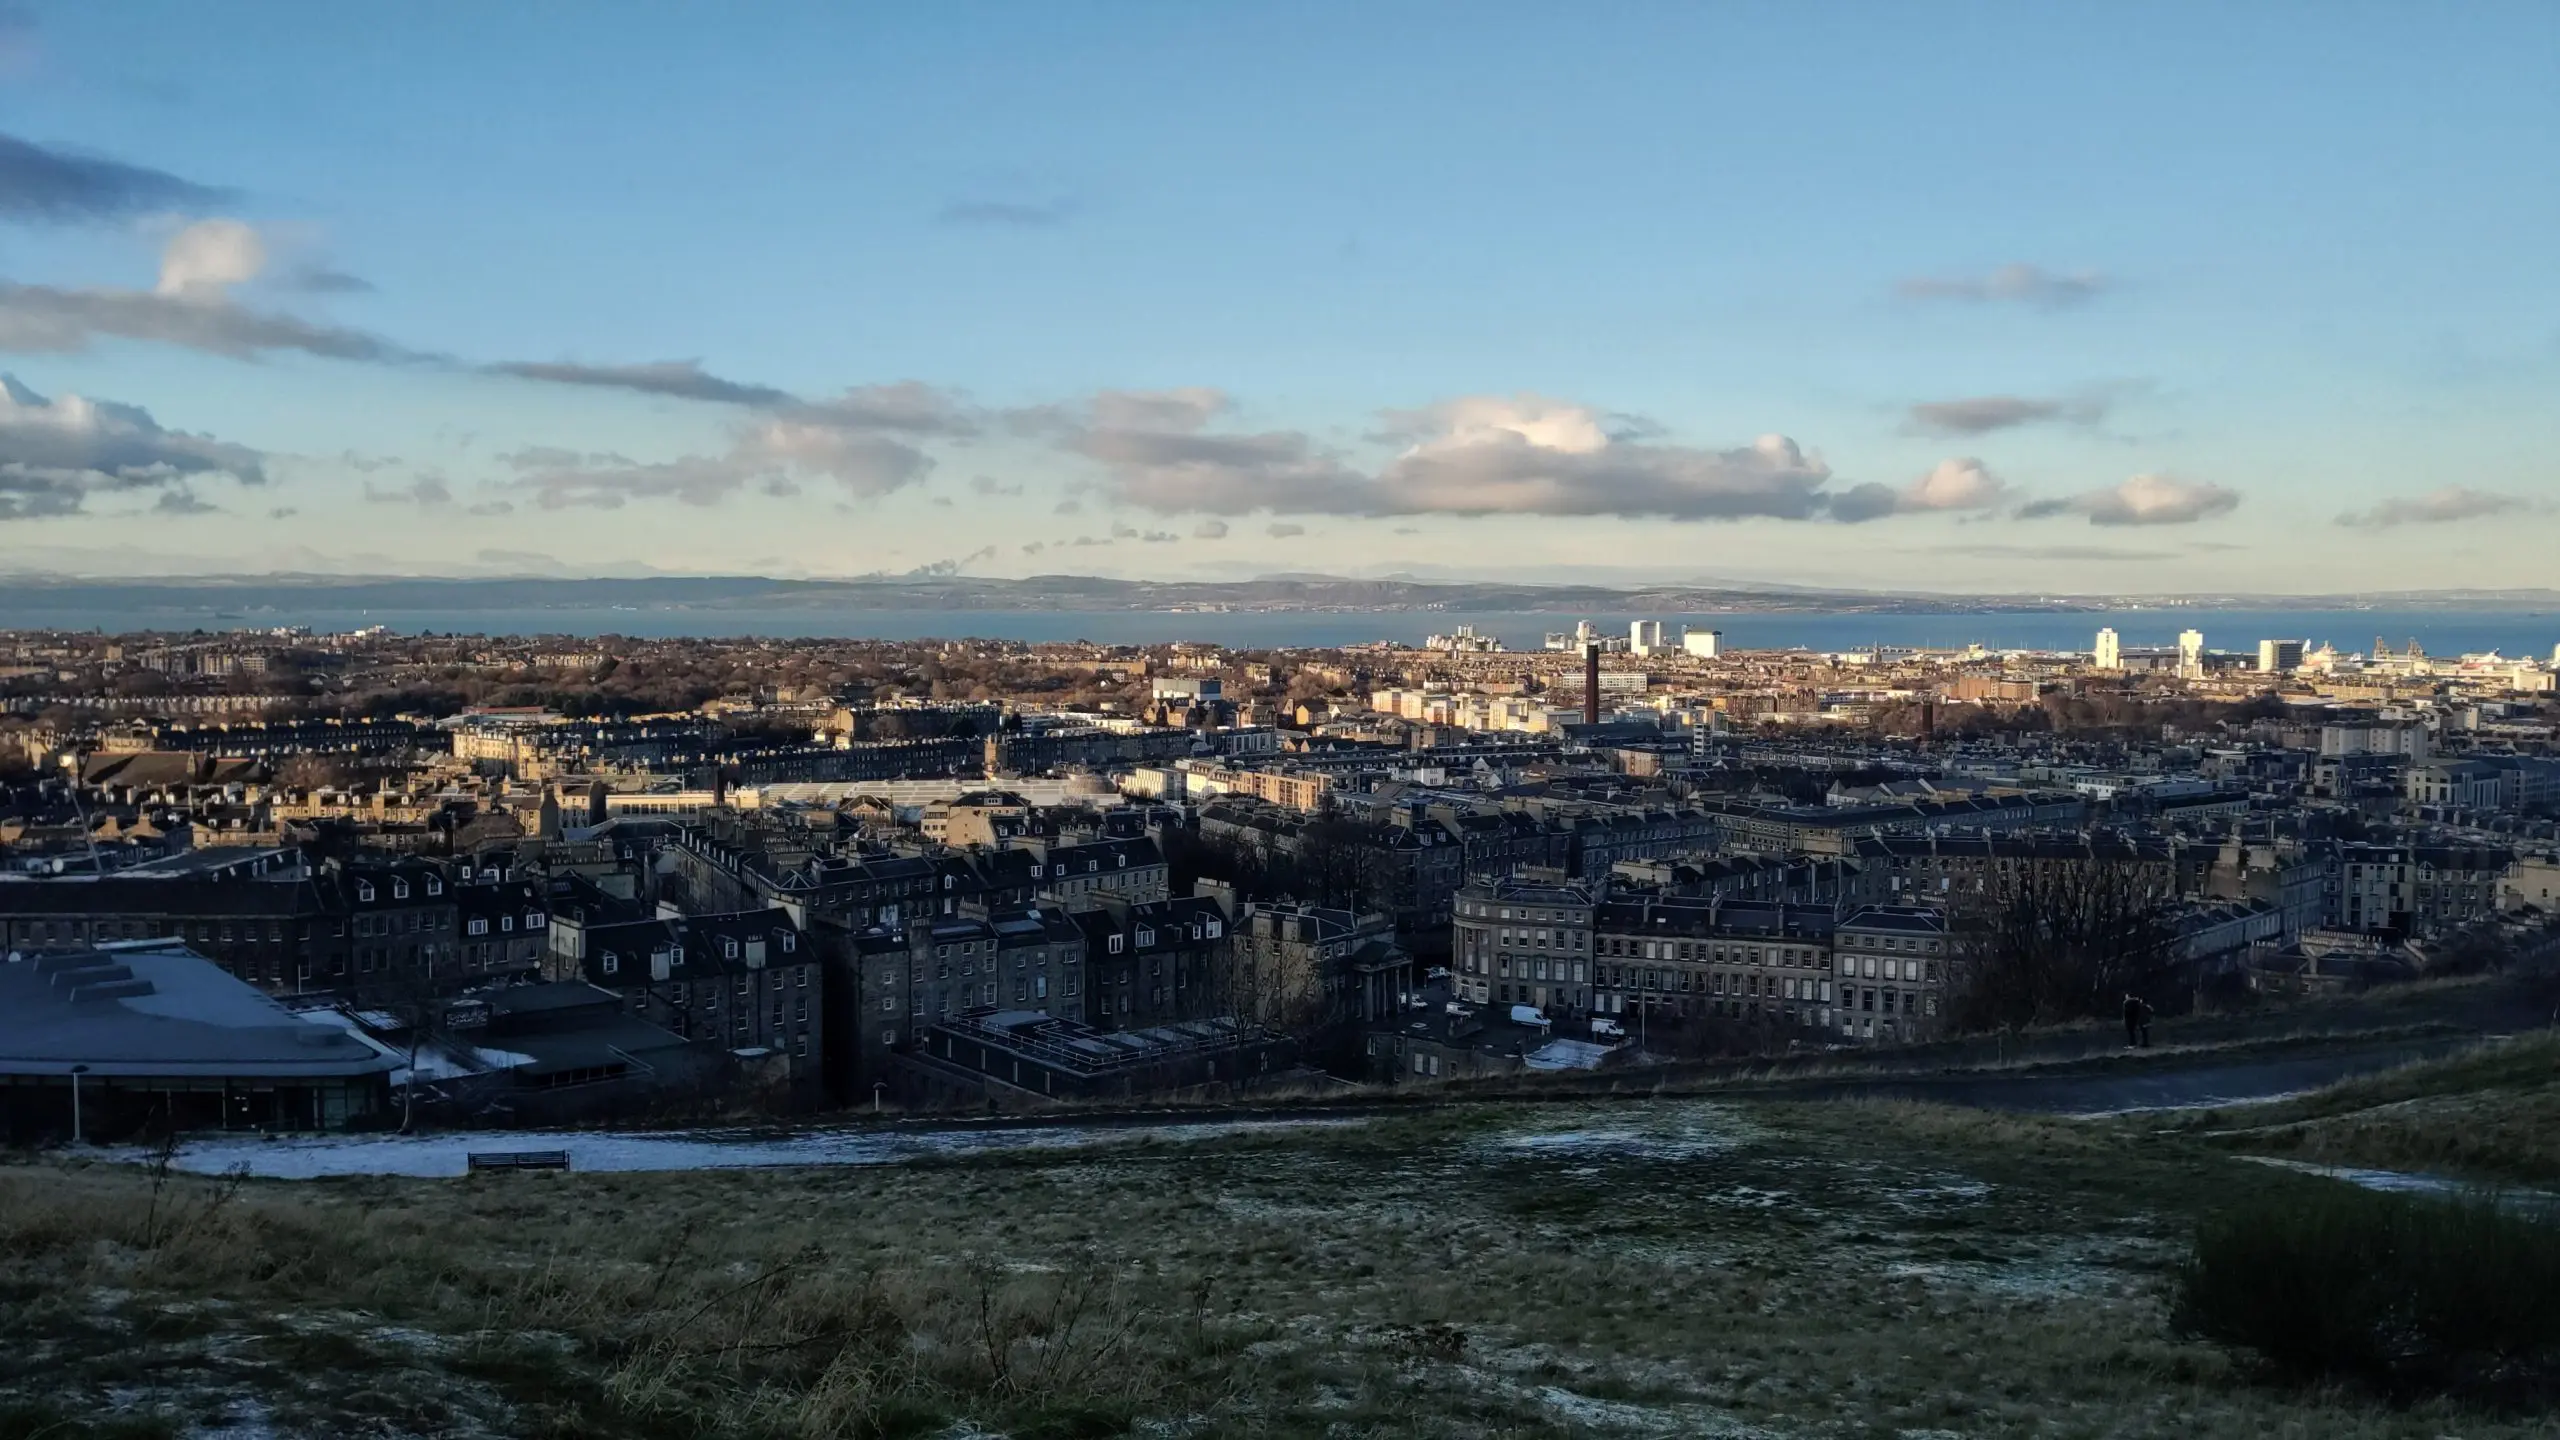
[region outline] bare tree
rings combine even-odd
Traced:
[[[2062,865],[2021,864],[1998,872],[1956,912],[1952,998],[1957,1026],[1969,1029],[2009,1028],[2112,1013],[2127,995],[2160,996],[2175,986],[2177,958],[2166,914],[2175,897],[2168,877],[2151,868],[2132,864],[2083,863]]]

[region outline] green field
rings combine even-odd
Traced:
[[[1673,1100],[1477,1106],[1185,1145],[1147,1140],[868,1169],[249,1184],[31,1161],[0,1170],[0,1436],[697,1436],[1014,1435],[2551,1436],[2560,1422],[2274,1387],[2239,1358],[2169,1333],[2164,1292],[2198,1216],[2242,1199],[2332,1183],[2233,1156],[2243,1133],[2396,1105],[2509,1104],[2511,1089],[2470,1083],[2548,1069],[2550,1048],[2471,1055],[2248,1115],[2067,1121],[1888,1103]],[[2341,1139],[2286,1150],[2369,1164],[2376,1156]]]

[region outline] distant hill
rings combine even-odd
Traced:
[[[374,578],[308,575],[229,576],[142,580],[26,576],[0,578],[0,624],[43,624],[47,612],[116,613],[186,609],[247,610],[289,595],[293,605],[364,610],[477,612],[677,606],[710,611],[832,609],[1157,611],[1183,609],[1608,613],[1941,613],[2102,611],[2134,605],[2184,604],[2215,609],[2358,609],[2502,611],[2560,609],[2560,590],[2378,592],[2323,595],[2146,595],[2035,596],[1796,589],[1734,582],[1633,587],[1435,582],[1299,574],[1226,582],[1126,580],[1068,574],[999,579],[952,576],[803,580],[750,576],[611,578]]]

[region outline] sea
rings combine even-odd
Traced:
[[[2429,654],[2487,653],[2548,659],[2560,645],[2560,610],[2522,612],[2388,609],[2309,610],[2160,607],[2104,611],[1595,613],[1496,611],[849,609],[666,605],[448,609],[365,609],[322,603],[301,606],[280,590],[245,609],[28,606],[19,595],[0,599],[0,629],[41,627],[119,632],[265,629],[292,626],[328,634],[376,626],[400,633],[678,637],[871,638],[888,640],[967,639],[1136,645],[1192,640],[1237,648],[1330,648],[1384,641],[1409,646],[1465,626],[1517,650],[1537,650],[1546,635],[1588,620],[1605,633],[1624,636],[1633,620],[1660,620],[1670,644],[1687,628],[1720,630],[1726,649],[1864,650],[1878,645],[2086,651],[2100,626],[2116,629],[2125,648],[2174,646],[2182,630],[2200,630],[2209,649],[2252,652],[2261,638],[2300,639],[2347,653],[2368,651],[2378,637],[2396,649],[2415,639]]]

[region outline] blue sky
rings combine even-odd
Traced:
[[[1705,577],[1989,590],[2355,589],[2548,583],[2560,521],[2560,7],[1669,5],[153,5],[12,5],[0,30],[0,322],[0,526],[14,568],[860,574],[959,562],[969,573],[1242,576],[1281,570],[1639,580]]]

